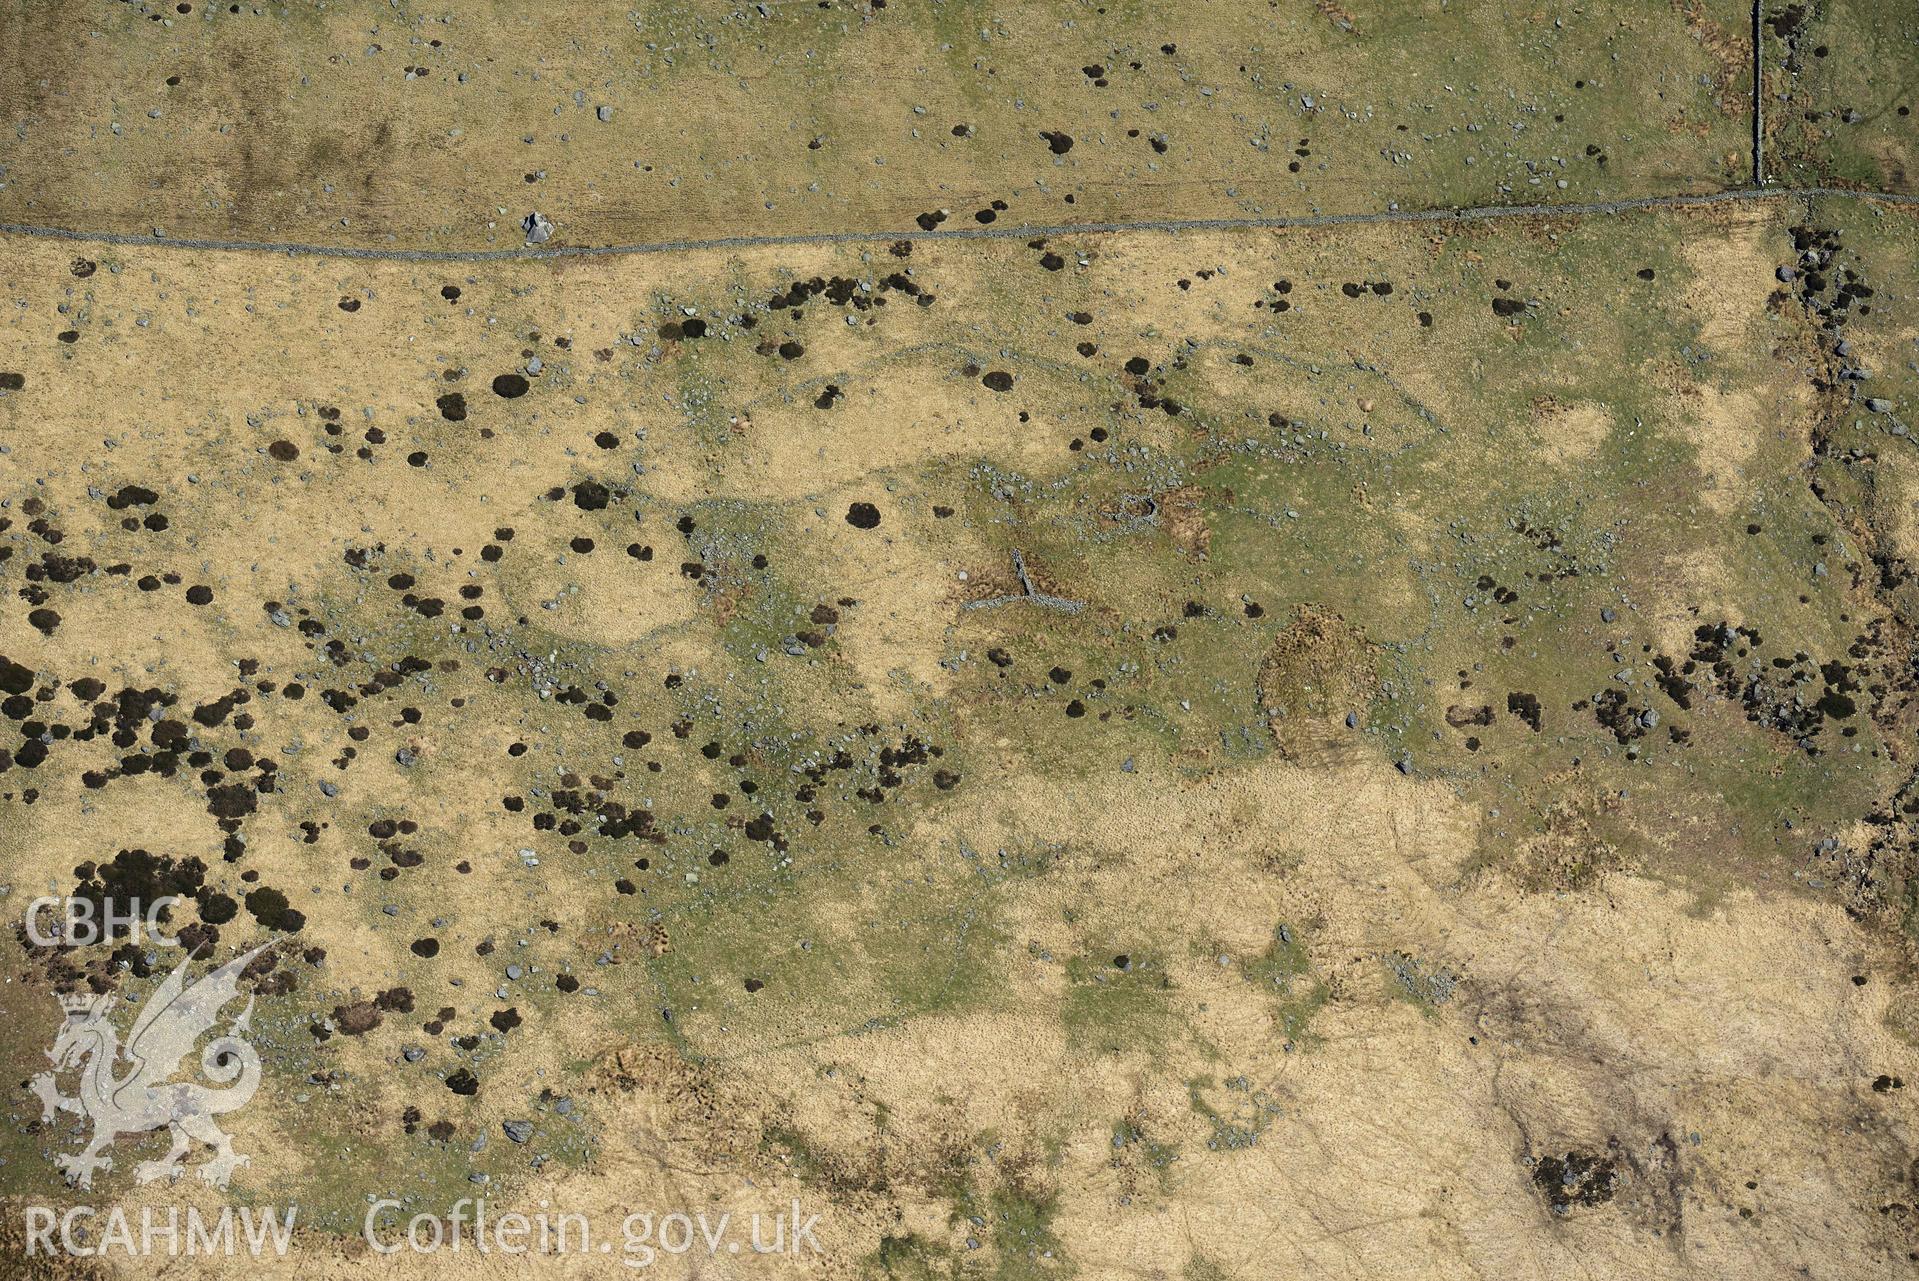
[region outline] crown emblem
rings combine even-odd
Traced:
[[[93,1013],[112,997],[105,995],[97,995],[89,993],[80,994],[63,994],[58,996],[59,1004],[69,1017]]]

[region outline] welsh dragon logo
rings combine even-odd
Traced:
[[[177,1177],[185,1169],[184,1158],[195,1139],[212,1147],[215,1155],[195,1167],[198,1178],[225,1189],[234,1170],[250,1161],[213,1119],[243,1107],[256,1094],[262,1070],[258,1053],[246,1040],[253,1000],[230,1026],[200,1052],[200,1071],[224,1089],[170,1080],[201,1035],[213,1027],[221,1009],[237,998],[242,969],[271,942],[232,960],[187,987],[185,959],[139,1008],[124,1047],[108,1018],[118,999],[114,994],[60,997],[65,1019],[48,1057],[55,1067],[34,1077],[28,1086],[42,1103],[42,1123],[51,1122],[58,1110],[89,1117],[95,1129],[84,1150],[55,1158],[71,1185],[89,1189],[95,1171],[114,1167],[107,1150],[118,1136],[169,1128],[173,1145],[163,1159],[140,1161],[133,1172],[137,1183]],[[76,1068],[80,1073],[76,1096],[60,1094],[56,1076]]]

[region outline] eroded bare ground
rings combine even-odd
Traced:
[[[822,1217],[802,1274],[834,1277],[1870,1277],[1904,1276],[1919,1253],[1914,984],[1919,338],[1911,209],[1864,197],[1446,226],[781,247],[592,260],[424,265],[0,238],[0,862],[13,912],[40,893],[120,900],[178,894],[170,926],[207,968],[269,943],[241,985],[262,1065],[259,1095],[221,1120],[250,1163],[223,1192],[187,1177],[137,1184],[160,1134],[127,1135],[85,1191],[54,1162],[89,1134],[85,1118],[44,1119],[27,1082],[62,1020],[57,996],[146,1001],[180,954],[127,941],[59,949],[10,930],[0,990],[6,1265],[28,1276],[155,1275],[154,1261],[26,1258],[24,1207],[299,1206],[286,1260],[192,1257],[165,1275],[601,1276],[621,1257],[374,1254],[417,1214],[483,1194],[495,1212],[746,1214],[798,1201]],[[1417,10],[1487,37],[1618,74],[1733,85],[1690,66],[1742,32],[1747,12],[1675,5],[1494,19],[1472,6],[1246,10],[1251,17],[1161,33],[1159,19],[1121,7],[773,7],[620,23],[622,44],[551,9],[448,19],[350,6],[307,15],[79,5],[86,35],[8,69],[40,87],[5,148],[8,217],[104,230],[168,226],[416,248],[518,244],[531,206],[578,240],[908,226],[929,209],[1079,194],[1076,217],[1440,203],[1374,144],[1359,97],[1296,132],[1343,140],[1355,169],[1243,174],[1226,72],[1157,52],[1246,62],[1272,112],[1309,92],[1411,102],[1425,75],[1390,52],[1415,39],[1387,20]],[[1140,99],[1191,131],[1161,156],[1219,184],[1155,187],[1145,151],[1100,182],[1032,157],[1023,133],[962,160],[951,117],[1054,130],[1072,116],[1068,167],[1118,153]],[[1715,168],[1748,119],[1664,130],[1658,149],[1605,138],[1617,195],[1738,182]],[[1585,181],[1529,187],[1527,131],[1450,173],[1458,192],[1590,198]],[[240,130],[139,94],[225,94],[260,107],[258,185],[232,182]],[[738,166],[720,167],[666,103],[746,93]],[[649,196],[603,155],[571,177],[556,141],[643,137],[663,150]],[[385,102],[440,86],[394,126],[393,157],[354,132],[379,126],[300,95]],[[662,1275],[760,1275],[792,1262],[704,1252],[659,1258]],[[1643,104],[1553,87],[1603,117],[1647,127]],[[843,142],[899,115],[881,168]],[[824,136],[815,161],[762,154],[767,138]],[[1504,112],[1527,62],[1475,83]],[[860,67],[840,107],[804,79]],[[1614,56],[1613,41],[1657,37],[1664,63]],[[1276,42],[1320,41],[1314,80]],[[65,30],[73,15],[8,15],[18,30]]]

